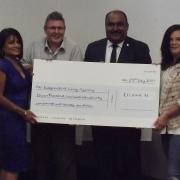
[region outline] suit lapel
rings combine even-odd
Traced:
[[[99,59],[104,61],[105,62],[106,49],[107,43],[107,39],[103,39],[100,45],[100,48],[98,49],[99,53],[98,51],[99,57]]]
[[[132,53],[131,48],[132,50],[131,46],[132,48],[132,43],[129,39],[128,37],[124,42],[122,47],[121,50],[120,54],[118,58],[118,63],[126,63],[131,62],[127,59],[132,59],[131,56],[132,58]]]

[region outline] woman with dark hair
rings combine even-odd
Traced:
[[[162,85],[161,89],[160,108],[160,114],[159,118],[155,121],[155,127],[160,130],[162,130],[163,136],[162,134],[162,139],[165,150],[168,160],[168,180],[180,180],[180,24],[175,25],[171,26],[165,32],[161,47],[162,61]]]
[[[31,87],[31,77],[29,73],[24,69],[20,62],[23,55],[23,42],[20,33],[16,30],[12,28],[5,28],[0,33],[0,150],[1,158],[0,156],[1,165],[0,180],[17,180],[19,172],[27,171],[28,165],[28,157],[26,139],[26,122],[32,123],[36,123],[35,116],[32,112],[28,110],[29,95]]]

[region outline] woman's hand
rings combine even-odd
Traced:
[[[156,129],[161,130],[166,127],[167,124],[170,119],[179,115],[180,115],[180,108],[179,104],[175,104],[173,105],[167,110],[163,112],[155,122],[154,124]]]
[[[29,110],[25,110],[24,113],[24,119],[29,123],[33,124],[37,123],[36,116],[34,113]]]
[[[33,74],[33,66],[29,64],[24,64],[23,66],[32,76]]]
[[[168,123],[169,117],[167,112],[165,112],[161,114],[157,119],[154,124],[154,125],[157,130],[161,130],[166,127],[167,123]]]

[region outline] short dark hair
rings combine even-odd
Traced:
[[[110,14],[116,14],[117,13],[118,14],[122,14],[125,18],[127,27],[129,24],[128,23],[128,19],[126,13],[120,10],[113,10],[109,12],[108,12],[105,17],[105,25],[107,23],[108,17]]]
[[[0,33],[0,56],[2,59],[5,55],[3,49],[5,43],[7,39],[11,36],[15,36],[18,40],[21,45],[21,52],[19,56],[17,56],[21,59],[23,56],[23,42],[22,38],[20,34],[16,29],[12,28],[7,28],[3,29]]]
[[[65,22],[63,15],[59,12],[57,11],[53,11],[55,12],[50,13],[47,17],[45,21],[44,28],[45,28],[49,20],[60,20],[64,22]]]
[[[180,24],[176,24],[171,26],[165,31],[165,33],[162,41],[161,48],[161,52],[162,60],[161,67],[162,65],[162,70],[164,70],[173,65],[173,57],[170,51],[170,38],[171,34],[175,31],[180,30]]]

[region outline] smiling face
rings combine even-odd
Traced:
[[[59,45],[63,40],[65,32],[65,24],[63,20],[49,20],[44,28],[45,34],[46,32],[48,42],[51,47],[51,45],[54,46],[59,46]]]
[[[118,11],[119,12],[113,12],[109,14],[106,18],[105,27],[106,25],[106,35],[108,39],[109,40],[113,43],[118,44],[116,43],[121,43],[126,38],[128,29],[128,25],[127,20],[123,13],[122,13]]]
[[[178,59],[176,58],[180,57],[180,30],[177,30],[173,32],[172,33],[170,36],[170,48],[169,46],[170,50],[170,51],[174,59]]]
[[[3,48],[4,55],[7,57],[14,59],[19,59],[18,57],[20,56],[22,48],[22,46],[19,40],[16,36],[10,35],[5,41]]]

